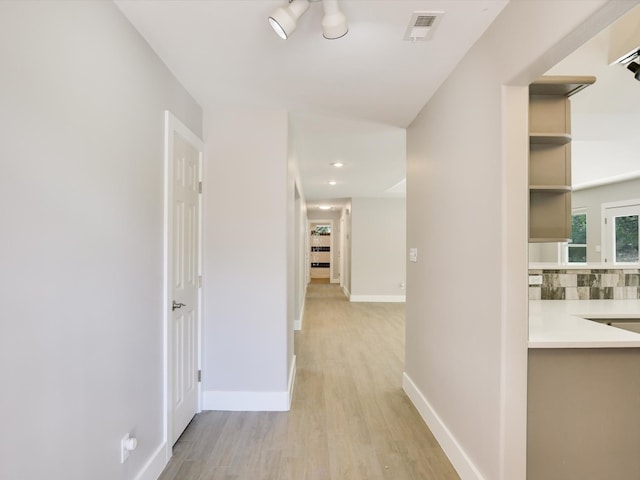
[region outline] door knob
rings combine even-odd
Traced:
[[[179,303],[174,300],[172,304],[172,311],[173,311],[182,307],[186,306],[187,305],[183,303]]]

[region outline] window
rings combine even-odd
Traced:
[[[587,263],[587,217],[586,210],[581,209],[579,210],[574,210],[572,217],[572,239],[567,243],[566,258],[568,263]]]
[[[639,254],[640,232],[639,227],[640,205],[634,202],[619,202],[619,205],[614,205],[603,208],[604,214],[604,242],[606,246],[605,257],[605,262],[620,263],[638,263],[640,259]]]
[[[638,262],[639,258],[638,253],[639,240],[638,221],[638,215],[614,216],[615,226],[615,235],[614,239],[615,249],[615,263],[633,263]]]

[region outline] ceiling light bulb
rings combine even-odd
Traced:
[[[268,19],[271,26],[274,30],[281,38],[286,39],[292,34],[296,27],[296,23],[298,19],[309,7],[309,0],[292,0],[287,6],[277,8],[272,15]]]
[[[339,162],[335,162],[331,163],[332,166],[338,168],[343,167],[344,165],[343,163]]]
[[[336,39],[342,37],[348,33],[348,26],[346,17],[339,7],[337,0],[323,0],[325,14],[322,21],[323,36],[328,39]]]
[[[317,207],[321,210],[329,210],[331,207],[327,205],[321,205]]]
[[[329,185],[334,186],[338,183],[335,181],[329,181],[329,183],[328,181]]]

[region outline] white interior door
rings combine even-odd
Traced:
[[[168,419],[167,434],[170,445],[174,444],[199,409],[199,381],[198,377],[199,359],[199,321],[200,229],[200,171],[202,151],[201,144],[194,145],[195,141],[175,130],[168,129],[169,142],[169,200],[169,234],[168,302],[169,306],[167,335],[168,405]]]

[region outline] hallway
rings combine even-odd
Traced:
[[[296,333],[297,376],[291,412],[204,412],[196,417],[175,446],[173,458],[159,480],[376,480],[445,480],[458,478],[453,468],[419,415],[402,390],[401,381],[404,359],[404,303],[349,303],[337,285],[310,284],[307,291],[303,330]]]

